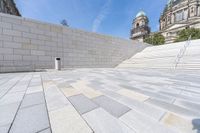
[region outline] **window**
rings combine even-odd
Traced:
[[[194,13],[194,7],[191,8],[191,13]]]
[[[182,11],[178,11],[176,14],[176,22],[179,21],[183,20],[184,18],[184,12]]]
[[[136,26],[137,29],[139,27],[139,23],[137,23]]]
[[[188,17],[188,10],[184,10],[184,14],[183,18],[185,21]]]
[[[170,16],[168,16],[168,23],[170,20]]]

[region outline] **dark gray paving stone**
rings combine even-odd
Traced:
[[[10,133],[34,133],[42,130],[49,127],[50,126],[49,124],[48,117],[45,104],[39,104],[41,105],[37,105],[30,107],[22,109],[19,110],[13,124],[11,128]]]
[[[69,97],[69,100],[80,114],[83,114],[93,110],[99,107],[98,106],[97,104],[96,104],[91,100],[85,96],[81,94],[80,95],[76,95],[76,96]]]
[[[179,106],[172,104],[167,103],[156,99],[150,99],[145,102],[148,103],[164,109],[172,112],[186,116],[193,117],[200,117],[200,112],[193,111]]]
[[[93,101],[108,112],[114,116],[118,118],[119,117],[126,113],[130,110],[131,110],[130,108],[120,103],[105,96],[100,96],[98,97],[93,99]]]
[[[21,108],[25,108],[26,107],[35,105],[40,104],[46,103],[45,102],[43,92],[38,92],[40,93],[34,93],[26,95],[25,96],[22,103]]]

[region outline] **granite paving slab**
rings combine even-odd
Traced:
[[[123,123],[121,122],[117,119],[101,108],[99,108],[83,115],[83,117],[91,127],[94,131],[96,133],[135,133],[135,131],[127,126]]]
[[[153,119],[157,120],[158,121],[159,121],[161,117],[165,114],[165,111],[162,109],[160,109],[158,108],[145,103],[137,101],[137,100],[126,98],[128,97],[122,97],[119,101],[125,105],[129,107],[133,110],[135,110],[144,114],[147,115]]]
[[[49,112],[50,121],[52,130],[53,133],[68,133],[66,132],[73,133],[93,133],[93,132],[87,124],[76,111],[71,105],[67,106],[64,106],[66,107],[62,108]]]
[[[122,89],[117,92],[118,93],[124,96],[132,99],[137,100],[142,102],[148,99],[149,97],[143,94],[132,91],[126,89]]]
[[[128,126],[134,129],[138,133],[182,133],[177,130],[174,130],[170,128],[168,128],[164,125],[159,123],[159,122],[153,120],[147,116],[139,113],[140,112],[133,111],[133,110],[120,117],[120,120],[126,124]]]
[[[69,104],[69,102],[62,92],[55,86],[54,85],[52,86],[44,86],[45,98],[46,98],[47,106],[49,111],[58,109],[59,108],[63,108],[64,106]]]
[[[138,89],[138,88],[130,86],[125,85],[121,85],[121,87],[131,90],[132,90],[139,93],[143,94],[150,97],[153,97],[160,100],[168,102],[173,102],[174,101],[174,97],[167,96],[160,94],[156,92],[153,92],[149,90],[143,90],[143,88]]]
[[[25,108],[31,106],[40,104],[44,104],[45,102],[45,101],[44,97],[43,92],[39,92],[39,93],[28,94],[25,96],[21,105],[21,108]]]
[[[91,100],[85,96],[81,94],[81,95],[72,96],[68,98],[71,103],[75,108],[81,115],[88,112],[93,110],[99,107],[98,106],[97,104],[96,104]]]
[[[21,102],[23,97],[25,93],[26,92],[18,92],[14,93],[7,93],[7,95],[6,95],[0,99],[0,105],[13,104],[11,103]]]
[[[7,83],[0,86],[0,99],[12,88],[16,83],[17,85],[17,82],[23,77],[21,76],[17,77],[15,77],[9,80]]]
[[[39,104],[41,105],[37,105],[25,108],[20,109],[17,114],[12,126],[10,130],[10,133],[34,133],[42,130],[43,129],[48,128],[50,126],[49,123],[47,111],[45,104]]]
[[[0,106],[0,126],[2,126],[7,125],[12,123],[19,107],[20,103],[11,103],[13,104],[1,105]]]
[[[154,99],[149,99],[145,102],[161,108],[166,110],[169,111],[182,115],[186,117],[200,117],[200,112],[193,111],[190,109],[185,108],[172,104],[171,104],[161,101]]]
[[[200,102],[198,103],[191,102],[189,101],[181,100],[177,100],[173,103],[176,105],[181,106],[188,109],[193,110],[197,112],[199,112],[200,110]]]
[[[43,92],[43,88],[41,84],[40,86],[38,86],[28,87],[27,92],[26,90],[26,94],[36,93],[39,92]]]
[[[82,93],[80,90],[76,89],[71,86],[63,88],[60,88],[60,89],[66,97],[68,97],[80,94]]]
[[[196,130],[200,129],[200,121],[199,119],[198,125],[195,126],[192,122],[192,120],[188,120],[182,117],[172,113],[168,113],[163,117],[162,122],[163,123],[169,127],[170,128],[178,129],[179,130],[183,133],[198,133],[198,131]]]
[[[132,109],[130,109],[130,108],[114,100],[112,100],[112,99],[105,96],[100,96],[98,97],[93,99],[94,102],[107,111],[114,116],[118,118],[119,117],[123,115]]]
[[[8,133],[9,127],[10,129],[10,124],[7,125],[1,126],[0,127],[0,133]]]

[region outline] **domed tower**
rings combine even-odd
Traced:
[[[139,40],[137,41],[143,42],[145,38],[149,36],[150,33],[149,20],[145,13],[146,12],[140,11],[136,16],[136,17],[133,21],[133,25],[131,31],[131,35],[130,39],[135,40]]]

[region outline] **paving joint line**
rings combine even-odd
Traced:
[[[30,79],[28,84],[27,87],[27,88],[21,101],[16,112],[12,122],[9,128],[8,133],[10,133],[10,131],[12,127],[18,113],[20,109],[21,105],[23,101],[27,91],[31,81],[33,77],[33,73],[31,73],[31,79]]]
[[[8,92],[9,94],[9,92],[13,87],[19,83],[19,81],[21,81],[25,76],[26,75],[23,76],[17,80],[15,84],[10,87],[6,92],[6,93],[1,96],[0,99],[2,99]],[[11,79],[8,81],[9,82]],[[13,78],[12,77],[12,79],[13,79]]]
[[[43,90],[44,101],[45,103],[46,110],[48,117],[48,122],[50,127],[48,128],[50,128],[50,132],[52,133],[52,131],[50,119],[49,116],[50,118],[48,109],[47,104],[46,97],[44,89],[44,85],[43,81],[44,81],[42,76],[43,76],[40,72],[40,77]]]

